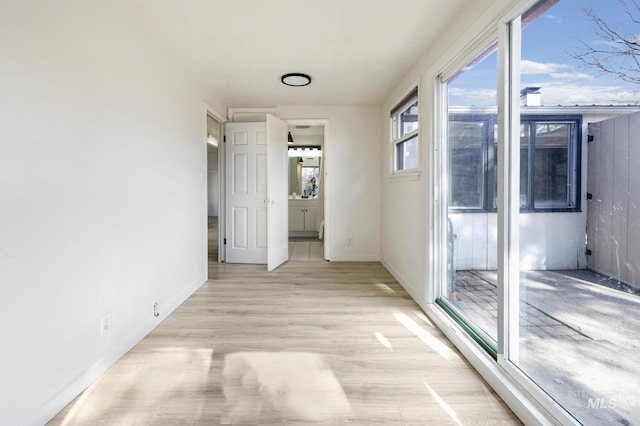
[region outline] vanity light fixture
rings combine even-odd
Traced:
[[[301,73],[290,73],[282,76],[281,78],[281,82],[286,85],[291,86],[297,87],[309,85],[311,81],[311,77],[309,75]]]
[[[288,151],[288,157],[321,157],[322,153],[322,149],[321,146],[289,146]]]

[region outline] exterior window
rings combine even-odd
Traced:
[[[487,136],[487,123],[480,121],[449,121],[449,137],[450,181],[451,181],[449,198],[451,202],[451,207],[475,209],[480,209],[484,208],[485,182],[484,166]]]
[[[522,211],[574,211],[579,209],[578,184],[579,169],[578,158],[579,145],[578,134],[580,123],[580,117],[566,117],[548,116],[532,117],[522,116],[520,127],[520,206]],[[497,127],[495,115],[461,114],[456,113],[450,116],[449,125],[449,153],[451,176],[449,192],[449,207],[456,209],[492,211],[496,208],[497,191],[495,175],[497,164],[495,128]]]
[[[394,158],[394,172],[398,172],[410,170],[417,170],[419,165],[418,106],[418,90],[416,88],[401,102],[391,111],[391,128]]]
[[[575,206],[575,174],[571,172],[575,170],[572,139],[574,139],[575,123],[547,123],[543,124],[537,123],[533,143],[535,155],[534,160],[536,181],[532,191],[534,195],[534,208],[571,208]]]

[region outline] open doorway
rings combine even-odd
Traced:
[[[322,124],[290,123],[289,128],[288,157],[289,186],[288,190],[289,198],[288,216],[289,232],[289,261],[320,261],[325,259],[324,247],[325,225],[324,208],[325,202],[324,143],[325,126]]]
[[[208,225],[207,229],[208,251],[208,258],[209,262],[216,262],[220,261],[219,226],[219,221],[221,204],[219,154],[219,144],[221,136],[221,123],[210,115],[207,115],[207,207]]]

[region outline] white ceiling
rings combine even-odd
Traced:
[[[188,0],[113,0],[118,8],[130,17],[139,28],[157,43],[171,61],[179,61],[205,87],[207,98],[218,100],[230,106],[329,105],[379,104],[412,64],[425,52],[429,45],[462,7],[473,0]],[[280,81],[281,74],[303,71],[312,77],[312,85],[301,88],[284,86]]]

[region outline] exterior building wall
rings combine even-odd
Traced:
[[[640,161],[640,145],[638,141],[640,133],[640,112],[593,123],[589,128],[594,140],[588,144],[587,192],[591,194],[591,199],[587,201],[588,210],[587,231],[588,247],[591,253],[587,258],[587,267],[628,283],[635,284],[640,283],[640,170],[637,166]]]

